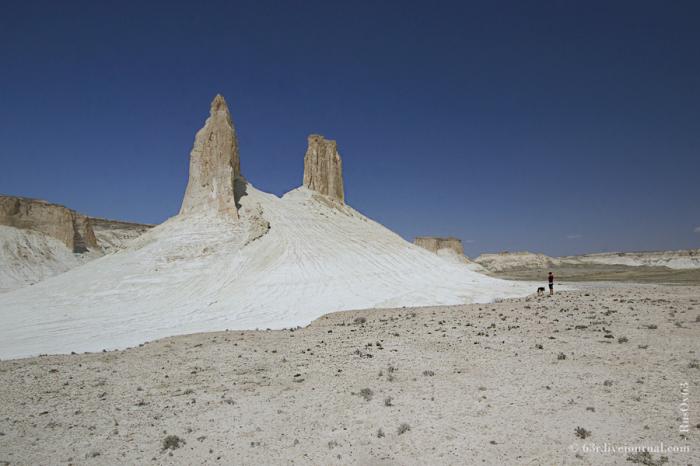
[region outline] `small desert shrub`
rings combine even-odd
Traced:
[[[429,376],[431,377],[435,375],[435,372],[431,370],[427,370],[423,371],[423,373],[424,376]]]
[[[337,441],[333,440],[332,440],[328,442],[328,448],[331,449],[332,449],[338,446],[339,445]]]
[[[411,430],[411,429],[410,425],[406,423],[402,423],[398,428],[397,433],[398,431],[398,435],[401,435]]]
[[[576,436],[582,439],[585,439],[591,435],[591,432],[580,426],[575,429],[575,432]]]
[[[611,380],[605,380],[603,384],[605,386],[611,386],[613,385],[613,381]]]
[[[689,363],[689,368],[694,369],[700,369],[700,361],[699,361],[695,359]]]
[[[621,337],[619,337],[617,341],[621,344],[629,341],[627,337],[623,336]]]
[[[668,458],[662,455],[659,460],[654,460],[652,456],[649,452],[645,450],[646,451],[632,453],[627,456],[627,461],[637,464],[641,464],[647,466],[660,466],[668,462]]]
[[[380,428],[379,428],[377,432],[377,436],[378,438],[382,438],[385,437],[384,431]]]
[[[394,405],[392,403],[393,399],[392,397],[386,397],[384,400],[384,404],[386,407],[390,407]]]
[[[163,439],[162,444],[162,450],[164,451],[168,449],[174,450],[178,448],[186,442],[182,439],[176,435],[169,435]]]
[[[566,359],[566,355],[562,352],[560,352],[557,357],[558,360],[564,360]]]
[[[651,324],[646,326],[647,328],[648,329],[653,330],[658,328],[659,327],[655,324]]]
[[[366,401],[370,401],[372,399],[373,395],[373,391],[369,388],[362,388],[364,389],[360,390],[359,395],[363,397]]]
[[[367,320],[366,317],[356,317],[353,322],[356,324],[362,324],[366,323]]]

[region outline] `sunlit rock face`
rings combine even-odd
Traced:
[[[430,251],[436,253],[441,249],[449,249],[460,255],[464,254],[463,246],[460,239],[452,237],[443,237],[423,236],[414,238],[414,244]]]
[[[211,103],[210,114],[205,123],[204,127],[197,132],[193,148],[190,154],[190,162],[189,179],[180,214],[226,214],[237,218],[238,214],[234,192],[234,183],[236,178],[240,176],[240,164],[238,143],[234,126],[225,100],[221,95],[217,95]]]
[[[320,135],[310,135],[308,138],[308,146],[304,161],[304,174],[303,185],[309,189],[330,197],[344,203],[344,194],[341,157],[338,152],[336,141],[326,139]]]
[[[92,226],[91,219],[63,206],[41,200],[12,196],[0,196],[0,225],[8,226],[26,230],[31,230],[43,233],[64,243],[69,250],[77,253],[98,248],[98,244]]]

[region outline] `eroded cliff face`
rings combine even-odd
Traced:
[[[338,152],[336,141],[326,139],[320,135],[310,135],[308,138],[308,146],[304,161],[304,174],[303,185],[309,189],[330,197],[344,203],[344,193],[341,158]]]
[[[414,244],[435,253],[442,249],[448,249],[453,251],[459,255],[464,255],[464,251],[462,243],[460,239],[452,237],[441,237],[423,236],[414,238]]]
[[[234,126],[225,100],[221,95],[217,95],[211,103],[210,116],[206,121],[204,127],[197,132],[193,148],[190,155],[190,162],[189,179],[180,214],[224,214],[238,218],[234,189],[234,182],[240,175],[240,164],[238,143]]]
[[[0,224],[21,229],[37,231],[59,240],[67,246],[71,251],[79,253],[98,248],[98,244],[92,227],[90,218],[76,212],[63,206],[41,200],[11,196],[0,196]]]

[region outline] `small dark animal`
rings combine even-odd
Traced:
[[[545,290],[545,288],[543,287],[539,287],[537,290],[537,294],[540,295],[544,294]]]

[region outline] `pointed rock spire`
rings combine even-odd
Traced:
[[[190,154],[190,160],[189,179],[180,214],[199,213],[226,213],[238,218],[238,214],[234,194],[234,180],[240,176],[240,163],[238,145],[235,129],[225,100],[221,95],[217,95],[211,103],[210,114],[205,123],[204,127],[197,132],[193,148]]]
[[[344,203],[344,194],[341,158],[337,150],[337,145],[335,140],[326,140],[322,135],[310,135],[308,138],[308,146],[304,161],[304,174],[303,185],[309,189],[313,190],[333,198]]]

